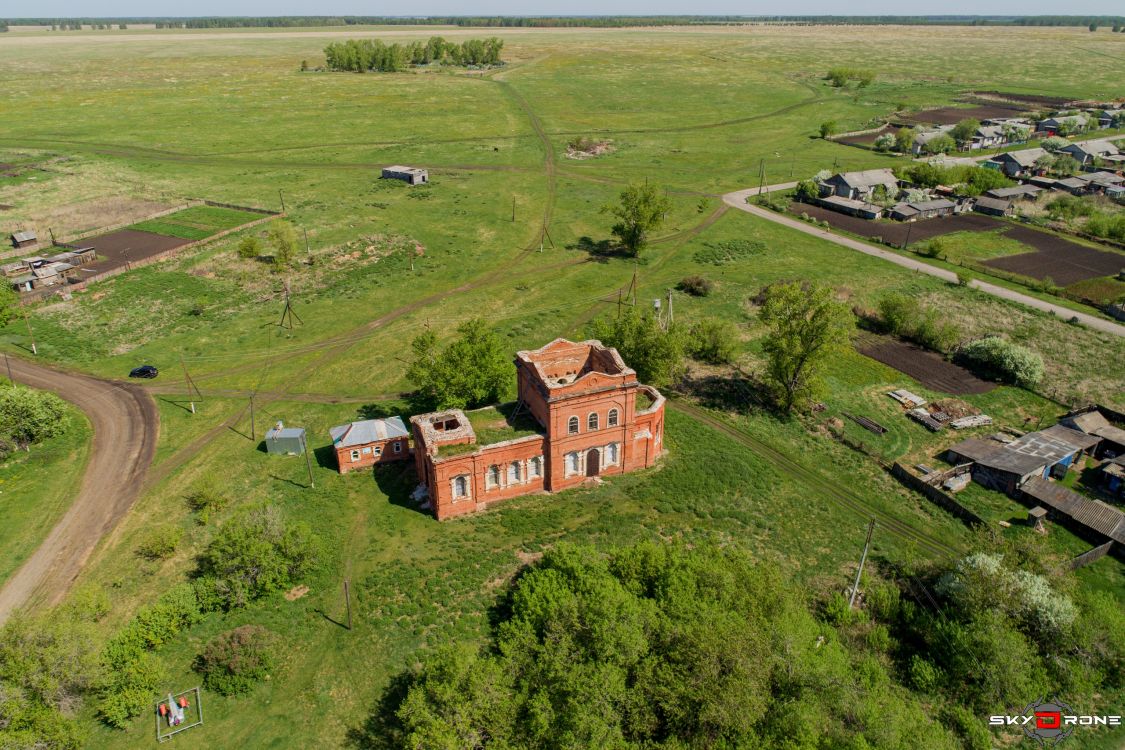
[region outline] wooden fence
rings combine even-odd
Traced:
[[[889,472],[904,485],[922,494],[936,504],[970,525],[980,525],[985,523],[983,519],[960,503],[949,494],[909,471],[896,461]],[[956,467],[948,472],[943,472],[943,475],[963,468]]]
[[[1093,548],[1090,550],[1066,562],[1062,567],[1072,571],[1086,566],[1091,564],[1107,554],[1113,547],[1115,542],[1111,540]]]

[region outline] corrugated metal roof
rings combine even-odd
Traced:
[[[1119,543],[1125,543],[1125,513],[1101,501],[1088,499],[1058,484],[1039,477],[1035,477],[1022,485],[1021,490],[1030,497],[1072,518],[1083,525]]]
[[[330,435],[334,444],[340,447],[347,447],[372,443],[397,438],[406,437],[410,434],[401,417],[396,416],[383,419],[376,419],[360,421],[334,427],[330,429]]]
[[[16,242],[37,241],[37,234],[33,231],[20,231],[12,233],[12,237]]]

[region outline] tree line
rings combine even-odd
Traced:
[[[463,66],[487,66],[503,64],[500,56],[504,41],[495,37],[484,39],[471,39],[459,44],[449,42],[436,35],[425,42],[397,43],[387,44],[379,40],[365,39],[330,43],[325,49],[326,64],[329,70],[360,72],[372,71],[387,72],[397,72],[406,70],[413,66],[427,65],[433,63]]]

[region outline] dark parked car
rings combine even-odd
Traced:
[[[154,366],[150,365],[144,365],[130,370],[129,377],[134,378],[140,378],[151,379],[157,377],[158,373],[158,369]]]

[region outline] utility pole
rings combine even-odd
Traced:
[[[516,220],[516,198],[513,193],[512,200],[512,216],[511,221],[514,223]]]
[[[252,442],[256,442],[256,438],[253,394],[251,394],[249,398],[250,421]]]
[[[791,162],[791,168],[789,177],[792,179],[794,175],[795,167],[795,160],[796,158],[795,153],[794,155]]]
[[[344,581],[344,589],[347,612],[347,628],[350,632],[352,629],[352,618],[350,602],[350,597],[349,582],[346,578]]]
[[[52,246],[57,246],[57,242],[55,237],[53,233],[53,228],[49,227],[48,229],[50,237],[51,237],[51,242]]]
[[[281,212],[285,214],[285,207],[284,198],[281,189],[279,189],[279,197],[281,205]]]
[[[907,232],[906,236],[905,241],[902,246],[902,249],[907,249],[909,245],[911,233],[913,222],[907,222]]]
[[[869,524],[866,540],[856,577],[849,601],[849,609],[853,608],[865,562],[868,552],[876,522],[873,517]]]
[[[674,324],[673,301],[673,293],[672,289],[669,289],[667,294],[668,308],[668,323],[670,328]]]
[[[311,255],[311,251],[308,237],[307,228],[302,228],[303,230],[306,247],[306,256]]]
[[[636,295],[637,293],[637,271],[635,266],[632,280],[631,284],[632,298],[632,305],[635,307],[637,303]]]
[[[311,466],[311,459],[309,455],[309,450],[307,442],[307,432],[302,440],[304,450],[303,451],[306,459],[306,463],[310,488],[315,488]]]
[[[621,315],[622,295],[622,291],[619,289],[617,297],[617,319],[620,320]]]
[[[293,325],[293,320],[295,317],[298,323],[304,323],[295,312],[292,307],[290,297],[290,288],[288,280],[284,283],[284,294],[285,304],[281,318],[278,325],[292,331]]]
[[[764,161],[763,157],[760,161],[759,180],[759,190],[758,194],[762,195],[764,191],[765,174]]]
[[[191,412],[192,414],[196,414],[195,401],[193,398],[193,389],[195,395],[199,400],[203,400],[202,394],[190,376],[183,357],[181,355],[180,360],[183,370],[185,378],[185,386],[187,389],[187,395],[189,399]]]
[[[13,385],[15,384],[9,357],[5,352],[5,356],[4,354],[9,379]]]
[[[31,348],[33,355],[37,355],[37,347],[29,318],[25,309],[24,308],[23,313],[31,344]]]

